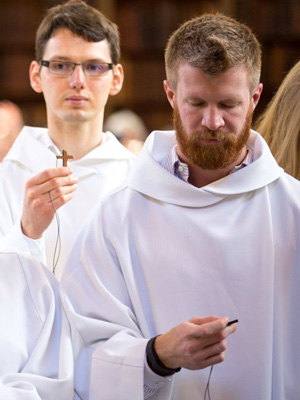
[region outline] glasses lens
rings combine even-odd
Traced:
[[[99,76],[104,74],[108,72],[109,68],[110,69],[108,64],[96,62],[86,62],[88,63],[83,63],[84,72],[89,76]]]
[[[54,74],[59,75],[66,76],[71,74],[74,68],[72,62],[58,61],[50,61],[49,66],[50,72]]]

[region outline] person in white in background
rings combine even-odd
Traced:
[[[24,125],[23,114],[20,108],[14,103],[5,99],[0,102],[0,163],[6,155],[13,144],[16,138]]]
[[[106,118],[104,125],[105,129],[113,132],[120,142],[129,150],[135,154],[139,154],[146,138],[148,134],[148,132],[145,124],[141,117],[131,110],[127,109],[123,109],[114,112]]]
[[[30,80],[32,88],[39,93],[43,93],[46,105],[48,128],[24,127],[2,164],[0,170],[0,177],[5,199],[0,199],[0,213],[3,200],[9,205],[9,212],[0,217],[0,233],[7,244],[22,251],[30,252],[33,256],[45,262],[50,271],[56,268],[55,254],[58,260],[55,275],[60,278],[67,258],[76,237],[88,214],[99,200],[123,181],[133,161],[135,156],[119,143],[112,133],[103,131],[103,119],[105,107],[109,97],[115,95],[121,90],[123,81],[123,68],[119,63],[120,53],[118,28],[96,9],[79,0],[71,0],[48,10],[37,31],[36,40],[36,60],[30,64]],[[73,157],[68,167],[57,167],[57,157],[64,150]],[[59,214],[59,234],[54,212]],[[57,241],[61,239],[61,251],[59,255]]]
[[[72,400],[74,395],[73,366],[73,358],[69,326],[60,304],[57,279],[45,267],[29,255],[18,253],[9,249],[0,241],[0,305],[1,313],[0,350],[1,357],[0,370],[0,400]]]

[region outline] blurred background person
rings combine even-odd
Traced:
[[[135,154],[139,153],[148,134],[147,128],[144,122],[141,117],[134,112],[128,109],[123,109],[113,112],[106,120],[104,126],[104,130],[108,131],[113,132],[120,142],[128,149]]]
[[[0,307],[1,321],[0,346],[1,361],[0,366],[0,400],[70,400],[74,399],[73,382],[73,358],[69,326],[59,300],[59,286],[55,277],[39,262],[25,253],[18,253],[4,244],[0,237],[0,288],[1,298]]]
[[[287,173],[300,180],[300,61],[298,61],[285,77],[277,91],[265,110],[257,120],[254,128],[265,137],[274,156],[278,163]]]
[[[0,102],[0,163],[8,152],[22,128],[24,124],[23,115],[21,109],[14,103],[5,99]]]

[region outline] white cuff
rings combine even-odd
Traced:
[[[157,390],[161,388],[165,385],[169,383],[172,383],[173,377],[174,376],[164,377],[158,375],[152,371],[147,362],[146,356],[145,354],[144,369],[144,399],[147,399],[152,396],[155,392]]]
[[[24,235],[22,231],[20,222],[17,222],[9,232],[3,239],[7,246],[10,248],[30,254],[36,259],[42,262],[46,265],[45,247],[44,238],[36,239],[32,239]]]

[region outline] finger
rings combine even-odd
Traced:
[[[226,339],[222,339],[206,346],[201,349],[200,352],[203,358],[208,358],[210,357],[218,354],[225,351],[227,346],[227,342]]]
[[[230,325],[226,324],[225,328],[222,329],[217,331],[213,334],[210,335],[206,337],[206,342],[207,346],[212,346],[216,344],[221,343],[221,341],[223,341],[230,335],[236,331],[238,326],[237,322],[234,323]]]
[[[201,369],[214,364],[219,363],[223,361],[225,357],[226,341],[222,341],[210,346],[203,348],[199,349],[199,351],[196,351],[190,355],[189,360],[189,364],[192,369]]]
[[[223,358],[227,347],[227,341],[225,340],[221,340],[217,342],[212,344],[205,347],[200,347],[199,350],[194,352],[192,356],[194,363],[198,364],[207,360],[218,357],[221,355],[221,358]]]
[[[53,178],[44,183],[45,184],[40,185],[40,190],[42,193],[46,193],[52,191],[57,190],[57,189],[75,185],[78,183],[78,178],[77,178],[72,175],[70,175],[66,177],[59,177]]]
[[[201,362],[199,366],[199,368],[203,369],[208,367],[214,365],[221,363],[225,360],[225,352],[220,352],[222,353],[219,353],[210,357],[209,357]]]
[[[235,322],[229,325],[227,324],[226,326],[226,330],[228,334],[228,335],[233,333],[237,330],[238,326],[238,321]]]
[[[60,177],[71,175],[73,171],[70,167],[57,167],[59,168],[55,168],[47,169],[39,173],[30,179],[27,183],[30,187],[31,186],[39,185],[53,178],[62,176]]]
[[[73,184],[75,185],[61,186],[56,188],[48,192],[48,202],[54,202],[62,197],[66,196],[73,193],[77,188],[77,184]]]
[[[32,187],[27,190],[27,194],[29,199],[34,199],[46,194],[48,197],[48,193],[58,188],[71,186],[78,183],[78,178],[77,178],[72,175],[68,175],[70,176],[62,177],[58,177],[52,178],[49,180],[38,185],[36,185]]]
[[[51,202],[52,206],[55,210],[57,210],[62,206],[70,201],[73,197],[73,193],[69,193],[59,197]]]
[[[221,317],[223,318],[217,317],[208,317],[207,321],[203,322],[201,323],[203,324],[197,324],[195,330],[195,336],[204,337],[208,337],[225,329],[228,322],[228,317]]]
[[[210,316],[206,317],[195,317],[189,320],[189,322],[190,322],[197,325],[203,325],[203,324],[211,322],[219,319],[221,317],[215,316]]]

